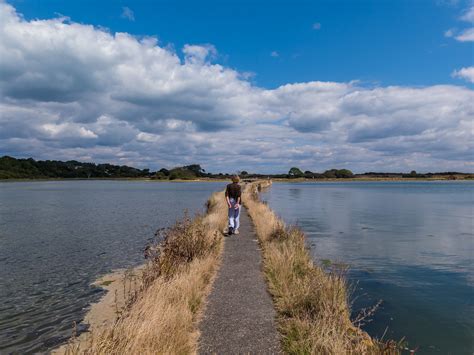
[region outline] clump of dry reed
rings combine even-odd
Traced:
[[[208,210],[206,214],[193,219],[186,217],[164,233],[164,238],[159,245],[148,250],[149,261],[143,271],[139,290],[130,298],[127,306],[119,316],[112,327],[91,335],[86,348],[75,352],[91,354],[103,354],[107,353],[130,354],[196,353],[198,333],[196,326],[203,307],[204,299],[209,291],[211,282],[217,269],[222,248],[222,236],[220,232],[225,224],[226,207],[223,192],[212,194],[207,205]]]
[[[255,182],[247,186],[244,192],[243,201],[254,223],[263,250],[264,268],[269,287],[279,316],[279,327],[283,337],[283,348],[286,353],[302,354],[399,354],[394,342],[380,343],[374,340],[351,321],[350,303],[348,297],[348,285],[342,272],[327,272],[313,262],[305,243],[305,237],[302,231],[297,228],[286,226],[269,207],[258,199],[258,190],[270,184]]]

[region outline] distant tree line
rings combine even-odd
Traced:
[[[346,169],[333,169],[327,170],[322,173],[318,173],[307,170],[303,173],[300,169],[296,167],[292,167],[289,171],[287,175],[288,178],[306,178],[310,179],[339,178],[351,178],[355,175],[350,170]]]
[[[123,165],[85,163],[73,160],[64,162],[55,160],[37,161],[31,158],[25,159],[18,159],[4,155],[0,160],[0,179],[23,179],[78,178],[82,179],[93,178],[147,178],[161,180],[190,180],[202,178],[217,179],[229,178],[232,174],[222,173],[207,173],[198,163],[169,169],[164,168],[153,172],[148,169],[139,169]],[[428,178],[436,176],[443,176],[448,179],[454,179],[461,175],[465,178],[474,178],[470,175],[456,172],[447,172],[419,174],[415,171],[408,173],[389,173],[369,172],[362,174],[353,174],[349,169],[333,169],[327,170],[322,173],[313,172],[308,170],[304,171],[296,167],[292,167],[287,174],[258,174],[242,171],[238,174],[244,179],[271,178],[296,179],[298,178],[315,179],[375,178]]]
[[[166,180],[164,179],[173,180],[179,179],[182,180],[190,180],[198,178],[207,177],[212,177],[212,174],[208,174],[199,164],[193,164],[188,166],[178,167],[174,168],[170,170],[163,168],[161,169],[151,176],[153,180],[155,179]]]
[[[215,174],[207,173],[199,164],[195,164],[174,168],[169,170],[164,168],[152,173],[149,169],[139,169],[123,165],[84,163],[73,160],[64,162],[55,160],[37,161],[31,158],[25,159],[18,159],[7,156],[0,157],[0,179],[34,179],[69,178],[87,179],[88,178],[147,178],[165,180],[190,180],[198,178],[225,178],[231,176],[228,174]]]
[[[149,177],[150,173],[149,169],[138,169],[123,165],[84,163],[73,160],[64,162],[52,160],[40,161],[36,161],[32,158],[26,159],[18,159],[7,156],[0,157],[0,179],[18,179],[25,178],[29,179],[42,178],[130,178]]]
[[[474,175],[458,172],[446,172],[424,173],[420,174],[413,170],[409,173],[395,173],[373,172],[368,172],[361,174],[353,174],[349,169],[333,169],[327,170],[321,173],[312,172],[308,170],[303,173],[298,167],[292,167],[286,175],[287,176],[279,175],[279,177],[294,178],[319,179],[362,178],[392,178],[396,179],[403,178],[424,178],[443,177],[449,179],[457,179],[457,177],[462,176],[467,179],[472,179]]]

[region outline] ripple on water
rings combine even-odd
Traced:
[[[421,345],[417,353],[472,354],[474,321],[472,302],[474,291],[473,235],[474,225],[474,181],[459,183],[455,182],[439,183],[435,182],[417,183],[311,183],[295,184],[275,183],[264,195],[265,200],[286,222],[297,223],[307,233],[314,258],[341,261],[350,265],[349,279],[355,286],[355,310],[373,305],[379,299],[383,300],[382,305],[366,328],[374,336],[381,337],[388,327],[386,338],[400,339],[405,336],[412,346]]]
[[[2,224],[0,238],[0,283],[0,353],[19,352],[44,352],[53,348],[72,334],[73,322],[79,322],[84,316],[90,303],[99,299],[103,292],[100,288],[90,285],[97,277],[114,269],[130,267],[142,261],[142,250],[158,228],[168,226],[183,215],[184,208],[192,212],[203,209],[205,202],[212,192],[223,189],[225,183],[165,183],[102,181],[54,181],[56,182],[0,183],[0,219]]]

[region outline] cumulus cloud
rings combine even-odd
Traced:
[[[280,172],[294,165],[314,170],[345,166],[356,170],[472,170],[471,156],[474,148],[472,129],[474,91],[464,87],[444,85],[424,87],[365,87],[356,82],[311,82],[287,84],[274,89],[266,89],[251,84],[245,74],[216,63],[217,51],[213,45],[186,44],[180,54],[160,45],[156,38],[137,38],[126,33],[112,33],[87,25],[67,21],[63,18],[26,21],[11,6],[0,2],[0,153],[39,158],[105,161],[157,168],[197,162],[212,171],[229,171],[242,170]]]
[[[214,46],[209,44],[201,45],[192,45],[186,44],[183,49],[183,53],[185,54],[185,60],[187,63],[194,64],[203,65],[203,64],[212,60],[216,58],[217,52]]]
[[[457,35],[455,36],[456,40],[463,42],[470,42],[474,41],[474,27],[472,28],[471,28],[464,30]]]
[[[463,79],[468,81],[472,83],[474,83],[474,67],[467,67],[459,70],[454,71],[452,75],[455,77]]]
[[[445,37],[453,37],[457,40],[461,42],[470,42],[474,41],[474,27],[470,27],[459,31],[454,30],[456,29],[450,29],[445,32]],[[464,13],[460,18],[460,20],[469,23],[474,24],[474,3],[467,9]]]

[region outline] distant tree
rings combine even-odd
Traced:
[[[240,175],[244,176],[249,175],[247,171],[242,171],[241,170]]]
[[[324,172],[323,175],[326,178],[351,178],[354,176],[352,172],[353,171],[351,171],[347,169],[331,169]]]
[[[188,180],[197,178],[198,177],[210,177],[213,175],[208,173],[198,164],[193,164],[187,166],[172,168],[174,169],[169,170],[168,174],[170,180],[179,179],[184,179]],[[167,173],[164,170],[163,173]]]
[[[180,167],[172,169],[170,171],[169,179],[172,180],[178,179],[185,180],[191,180],[196,178],[197,176],[195,172],[184,167]]]
[[[170,173],[168,169],[163,168],[159,170],[159,173],[161,173],[165,176],[169,176]]]
[[[182,167],[182,169],[191,171],[192,172],[198,177],[202,176],[207,172],[198,164],[194,164],[190,165]]]
[[[336,177],[339,178],[351,178],[355,175],[350,170],[346,169],[341,169],[336,171]]]
[[[297,167],[293,167],[289,170],[288,175],[291,177],[296,177],[294,178],[301,177],[304,175],[302,171],[298,168]]]
[[[337,177],[336,175],[336,171],[338,170],[334,169],[330,169],[332,170],[327,170],[322,174],[324,177],[325,178],[335,178]]]
[[[414,170],[413,169],[410,173],[406,173],[401,176],[404,178],[412,178],[421,177],[421,175],[420,175]]]
[[[164,172],[158,171],[153,175],[150,177],[153,179],[160,179],[158,180],[166,179],[169,177],[163,173]]]

